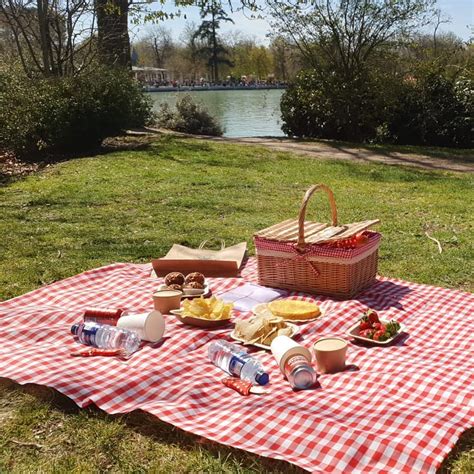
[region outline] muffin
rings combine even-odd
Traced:
[[[187,275],[185,281],[186,284],[191,284],[189,283],[195,282],[199,283],[204,287],[205,280],[205,276],[201,273],[197,272],[194,272]]]
[[[173,285],[177,285],[181,286],[185,283],[185,278],[183,274],[179,272],[171,272],[165,276],[164,281],[167,286]]]
[[[196,281],[190,281],[190,282],[185,284],[184,287],[184,289],[204,289],[204,285]]]
[[[171,285],[167,285],[167,289],[171,290],[175,290],[182,291],[183,289],[182,285],[176,284],[169,284]]]

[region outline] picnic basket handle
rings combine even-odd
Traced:
[[[312,186],[307,190],[305,194],[302,202],[300,208],[298,220],[298,237],[297,248],[302,249],[305,247],[304,224],[305,220],[306,212],[307,205],[311,197],[316,191],[321,190],[325,191],[328,197],[331,209],[332,219],[332,225],[337,227],[337,209],[333,193],[331,189],[327,186],[323,184],[317,184]]]

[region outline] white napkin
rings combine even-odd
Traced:
[[[225,301],[234,303],[234,309],[241,311],[251,311],[257,304],[266,303],[288,294],[287,290],[273,289],[250,283],[245,283],[245,284],[222,294],[218,297]]]

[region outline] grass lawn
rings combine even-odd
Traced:
[[[473,231],[473,177],[466,174],[452,174],[381,165],[322,161],[257,148],[166,137],[139,151],[125,151],[94,157],[81,158],[53,165],[39,173],[0,188],[1,223],[0,228],[0,299],[6,299],[85,270],[116,261],[148,262],[151,257],[162,255],[175,242],[194,246],[211,237],[222,238],[229,244],[251,239],[253,231],[296,215],[303,192],[311,183],[324,182],[335,190],[341,223],[379,217],[384,238],[381,249],[380,274],[409,280],[472,291]],[[92,409],[79,411],[67,405],[56,406],[57,397],[46,389],[32,395],[30,389],[14,389],[0,382],[0,471],[156,471],[160,472],[193,471],[298,471],[289,465],[207,443],[154,420],[134,415],[111,417]],[[474,436],[472,432],[464,437],[442,469],[456,472],[474,472]],[[322,195],[312,201],[308,215],[311,220],[329,221],[329,208]],[[440,255],[436,244],[426,234],[439,240],[443,250]]]

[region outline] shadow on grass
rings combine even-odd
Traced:
[[[394,154],[421,155],[428,156],[434,158],[440,158],[449,160],[454,162],[465,163],[474,163],[474,149],[467,149],[440,147],[405,145],[377,144],[369,144],[320,139],[322,140],[312,139],[302,139],[294,139],[295,140],[307,143],[318,143],[337,148],[343,151],[359,149],[376,153],[390,157],[397,156]]]
[[[170,147],[168,146],[173,143],[178,143],[180,150],[197,153],[206,152],[212,151],[212,147],[207,140],[197,140],[198,137],[186,136],[177,136],[171,134],[167,135],[155,135],[152,141],[153,143],[150,151],[163,151]]]
[[[197,447],[208,452],[216,459],[232,460],[246,471],[282,473],[295,473],[302,474],[307,472],[285,461],[267,458],[235,448],[226,446],[199,436],[184,431],[160,420],[156,417],[140,410],[125,414],[115,415],[110,415],[93,405],[83,409],[77,406],[72,400],[52,388],[33,384],[19,385],[8,379],[0,378],[0,391],[17,391],[26,393],[69,416],[77,416],[81,411],[86,412],[88,416],[104,420],[117,421],[122,422],[128,428],[139,434],[159,443],[178,447],[183,450],[191,450]]]
[[[467,430],[462,434],[457,442],[447,457],[443,461],[440,467],[437,472],[437,474],[448,474],[453,472],[453,463],[464,453],[468,453],[470,452],[474,454],[474,428],[472,428]],[[469,463],[469,464],[466,468],[462,468],[462,464],[455,472],[464,472],[466,473],[473,472],[471,469],[473,464]]]
[[[397,183],[404,182],[408,183],[433,182],[439,182],[446,179],[452,179],[439,171],[458,171],[447,167],[442,167],[430,169],[419,167],[408,166],[404,167],[393,164],[384,164],[380,162],[375,162],[368,159],[363,161],[368,165],[372,165],[372,167],[360,166],[360,159],[357,157],[357,161],[341,160],[337,160],[337,165],[346,170],[352,176],[380,183]],[[399,173],[401,169],[404,173]]]
[[[140,151],[147,150],[157,139],[157,135],[151,135],[133,136],[122,136],[106,138],[100,146],[76,152],[58,153],[32,157],[20,160],[14,159],[10,165],[0,162],[0,186],[2,187],[14,182],[22,179],[29,175],[40,171],[51,165],[62,162],[85,158],[91,158],[124,151]]]
[[[471,172],[474,161],[474,149],[460,149],[436,147],[384,145],[375,145],[360,143],[352,143],[319,139],[278,137],[259,137],[257,138],[247,138],[227,139],[235,142],[256,145],[271,146],[277,144],[280,151],[293,152],[299,154],[309,154],[323,156],[339,153],[339,157],[352,158],[360,162],[375,163],[384,163],[388,165],[402,166],[404,165],[436,171],[441,170],[459,172]]]

